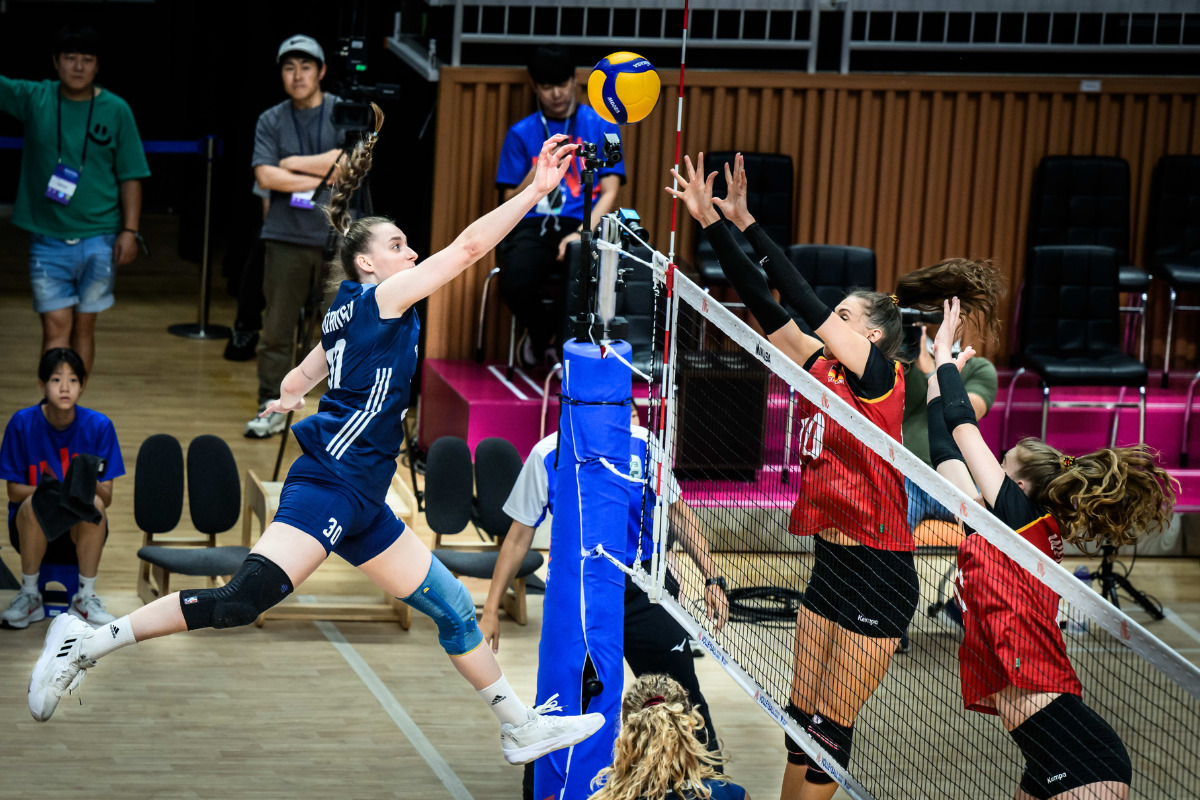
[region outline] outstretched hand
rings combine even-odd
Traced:
[[[570,167],[574,151],[579,147],[575,144],[561,144],[568,137],[564,134],[556,134],[544,142],[538,156],[532,186],[540,198],[548,194],[556,188]]]
[[[953,346],[961,318],[960,301],[955,297],[950,300],[944,301],[944,318],[934,340],[935,360],[937,366],[953,362],[959,370],[976,354],[971,346],[964,347],[956,358],[952,353]]]
[[[727,219],[743,231],[755,222],[748,209],[747,203],[748,185],[744,165],[744,160],[741,153],[736,153],[732,171],[727,161],[724,166],[727,188],[727,193],[725,199],[713,198],[712,202],[717,206]]]
[[[690,214],[705,227],[717,222],[720,218],[713,205],[712,188],[716,171],[704,178],[704,155],[702,151],[698,156],[698,168],[694,167],[689,156],[685,156],[684,161],[688,177],[685,181],[675,168],[669,172],[675,178],[680,190],[665,186],[665,191],[672,196],[684,202]]]
[[[291,406],[285,405],[282,399],[276,399],[269,402],[263,410],[259,413],[258,417],[265,417],[272,413],[286,413],[304,408],[305,404],[304,396],[300,396],[296,404]]]

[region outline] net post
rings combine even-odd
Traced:
[[[665,549],[668,539],[666,532],[668,525],[667,510],[664,498],[662,474],[665,459],[670,452],[669,443],[673,440],[675,421],[675,358],[677,337],[672,335],[678,321],[678,295],[674,291],[675,265],[669,262],[665,277],[667,289],[667,319],[664,335],[664,358],[661,397],[662,409],[660,413],[659,438],[659,462],[656,466],[656,496],[653,533],[654,549],[652,561],[650,601],[657,603],[662,599],[665,583]]]

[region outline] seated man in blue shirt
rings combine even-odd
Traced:
[[[562,328],[563,307],[556,297],[552,312],[547,314],[541,305],[547,276],[563,261],[568,243],[579,239],[583,223],[582,158],[577,158],[557,189],[537,204],[495,249],[501,272],[500,292],[509,308],[528,333],[519,353],[523,366],[533,366],[543,359],[553,335]],[[591,107],[579,105],[575,67],[565,49],[558,47],[540,47],[535,50],[528,67],[538,110],[510,127],[502,147],[495,184],[506,201],[524,188],[530,180],[541,144],[552,134],[566,133],[571,143],[603,143],[605,133],[618,133],[617,125],[604,121]],[[595,227],[602,216],[617,207],[618,190],[625,179],[624,162],[597,170],[590,226]]]

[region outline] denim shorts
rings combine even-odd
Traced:
[[[77,311],[83,313],[98,313],[111,307],[114,302],[113,291],[115,272],[112,255],[116,234],[105,234],[77,240],[64,240],[37,234],[30,234],[30,276],[34,301],[34,310],[39,314],[77,306]]]

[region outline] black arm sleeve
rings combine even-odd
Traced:
[[[827,320],[833,312],[819,299],[809,283],[800,275],[779,245],[773,241],[763,228],[757,222],[745,229],[744,234],[762,261],[760,262],[786,302],[797,310],[800,316],[814,331]]]
[[[861,377],[847,369],[845,373],[847,383],[856,396],[868,400],[875,400],[885,395],[895,387],[896,377],[895,363],[883,356],[876,346],[872,343]]]
[[[958,369],[953,363],[938,366],[937,375],[941,396],[944,401],[943,410],[946,428],[952,433],[959,425],[970,424],[979,427],[976,415]]]
[[[726,219],[704,228],[705,233],[714,250],[726,276],[766,334],[774,333],[788,323],[790,319],[785,311],[772,297],[766,281],[757,267],[735,242]]]
[[[943,408],[944,400],[939,396],[927,405],[928,441],[931,465],[936,469],[940,464],[949,461],[956,460],[966,462],[960,450],[946,426],[944,418]]]

